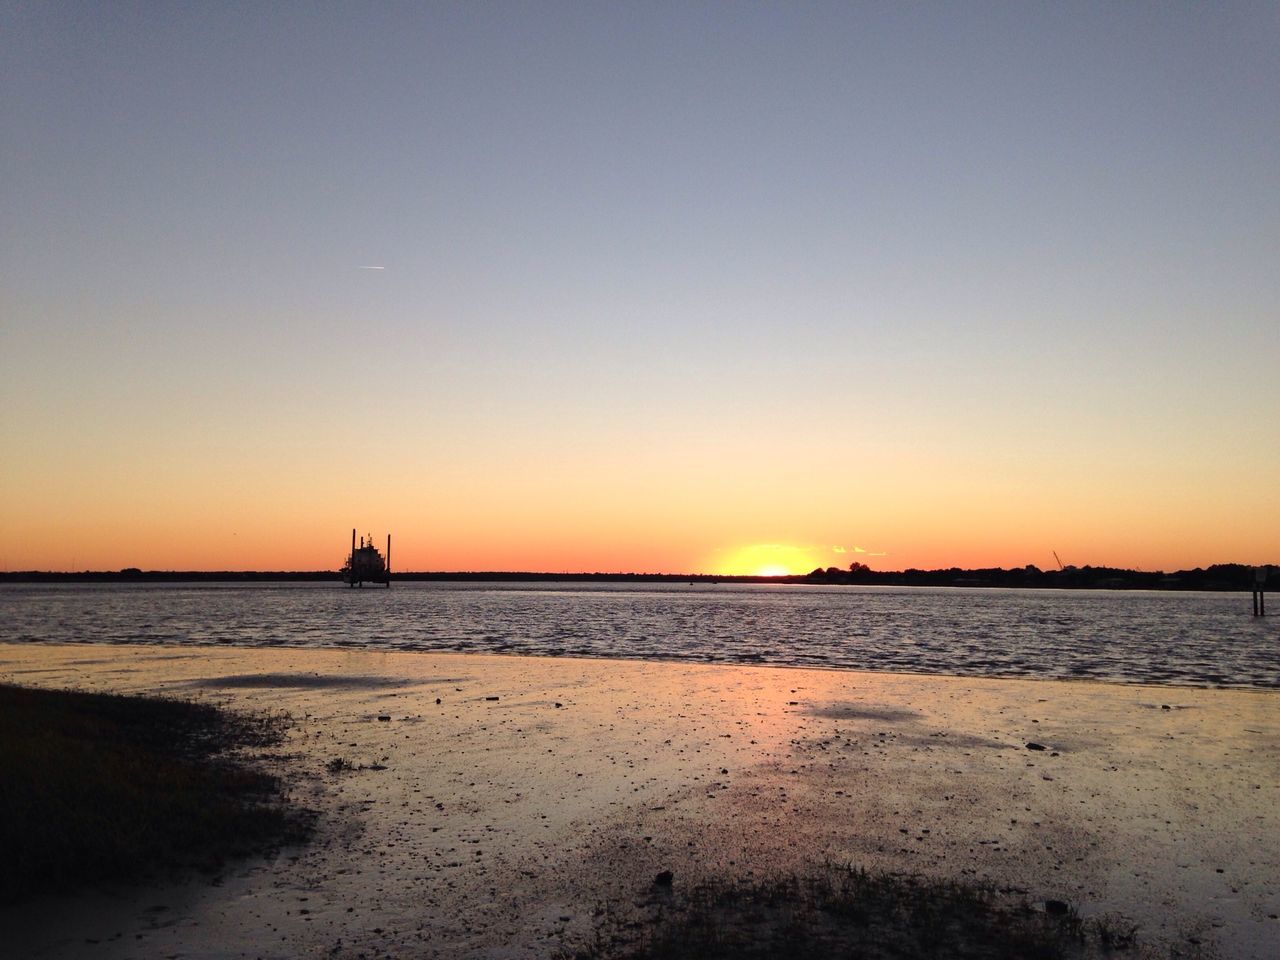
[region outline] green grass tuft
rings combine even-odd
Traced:
[[[834,960],[1063,960],[1067,958],[1118,956],[1139,958],[1191,956],[1182,950],[1155,948],[1137,943],[1135,928],[1120,921],[1083,921],[1073,908],[1057,914],[981,885],[907,875],[876,873],[853,867],[828,867],[806,875],[794,875],[756,882],[711,880],[654,900],[658,916],[638,933],[633,923],[611,930],[607,919],[598,927],[593,943],[562,954],[566,960]],[[597,916],[610,917],[604,908]]]
[[[306,813],[286,806],[278,779],[225,756],[231,749],[279,743],[287,726],[286,718],[235,714],[206,705],[173,700],[31,689],[0,684],[0,850],[0,903],[37,894],[63,892],[101,881],[150,879],[179,868],[216,869],[223,861],[303,838],[310,827]]]

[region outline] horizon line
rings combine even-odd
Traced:
[[[703,579],[728,578],[776,581],[810,577],[818,573],[850,574],[850,568],[831,565],[800,573],[764,574],[716,572],[691,572],[580,570],[449,569],[392,571],[391,576],[505,576],[522,576],[548,578],[565,577],[662,577],[676,579]],[[1044,574],[1087,571],[1110,571],[1147,576],[1180,574],[1226,567],[1250,570],[1280,570],[1280,563],[1255,564],[1229,561],[1170,570],[1086,564],[1080,565],[1068,564],[1056,569],[1027,564],[1017,566],[943,567],[909,567],[889,570],[866,567],[857,573],[865,575],[887,576],[908,574],[1021,573],[1033,571]],[[66,570],[32,568],[0,571],[0,577],[19,575],[64,576],[86,575],[103,576],[167,574],[209,576],[220,574],[248,575],[339,576],[341,570],[326,568],[305,569],[197,568],[144,568],[129,566],[123,568]]]

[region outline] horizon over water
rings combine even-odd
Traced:
[[[666,660],[963,675],[1280,689],[1280,632],[1273,617],[1251,617],[1246,594],[1147,591],[1027,590],[996,588],[832,587],[761,584],[408,582],[354,590],[335,582],[0,584],[0,641],[323,647]]]

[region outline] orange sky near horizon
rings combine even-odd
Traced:
[[[596,392],[592,403],[543,399],[535,414],[512,415],[479,391],[437,401],[420,414],[420,389],[406,369],[387,378],[390,416],[366,416],[330,402],[326,383],[237,378],[238,389],[217,400],[196,357],[157,381],[79,372],[74,354],[26,375],[52,378],[15,391],[3,413],[8,456],[0,475],[0,569],[335,569],[343,561],[352,525],[381,543],[391,531],[395,570],[507,570],[754,574],[769,569],[797,573],[859,559],[878,569],[1053,565],[1053,550],[1067,563],[1172,570],[1223,562],[1272,563],[1280,558],[1280,452],[1264,421],[1189,410],[1172,423],[1136,406],[1116,412],[1114,393],[1102,389],[1075,402],[1067,419],[1053,398],[1039,394],[1003,407],[973,384],[952,403],[927,404],[936,394],[907,383],[867,397],[860,416],[815,412],[805,395],[732,394],[691,418],[680,403],[637,404],[630,393]],[[1121,394],[1150,388],[1122,384]],[[514,394],[519,383],[492,388]]]
[[[431,571],[508,570],[738,574],[795,573],[858,561],[877,569],[1052,565],[1055,549],[1066,563],[1173,570],[1220,562],[1275,563],[1280,503],[1273,486],[1252,489],[1253,510],[1214,491],[1245,486],[1250,478],[1205,458],[1196,469],[1151,490],[1136,476],[1123,483],[1115,469],[1068,470],[1064,476],[1024,465],[993,471],[979,460],[898,451],[900,464],[862,472],[836,454],[819,463],[794,448],[794,436],[778,443],[793,450],[769,462],[723,447],[699,462],[687,447],[611,457],[598,449],[574,462],[551,457],[504,469],[457,461],[342,471],[327,460],[337,449],[264,451],[139,451],[131,458],[104,448],[96,462],[76,462],[77,451],[31,457],[9,469],[0,492],[7,506],[0,521],[0,569],[300,570],[337,569],[346,554],[352,525],[380,545],[392,533],[394,569]],[[389,463],[366,446],[365,464]]]

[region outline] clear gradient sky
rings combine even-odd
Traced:
[[[2,1],[0,21],[0,569],[317,569],[341,564],[352,528],[395,536],[397,568],[752,572],[865,562],[880,568],[1074,563],[1167,568],[1280,559],[1280,6],[1273,3],[844,3],[76,4]]]

